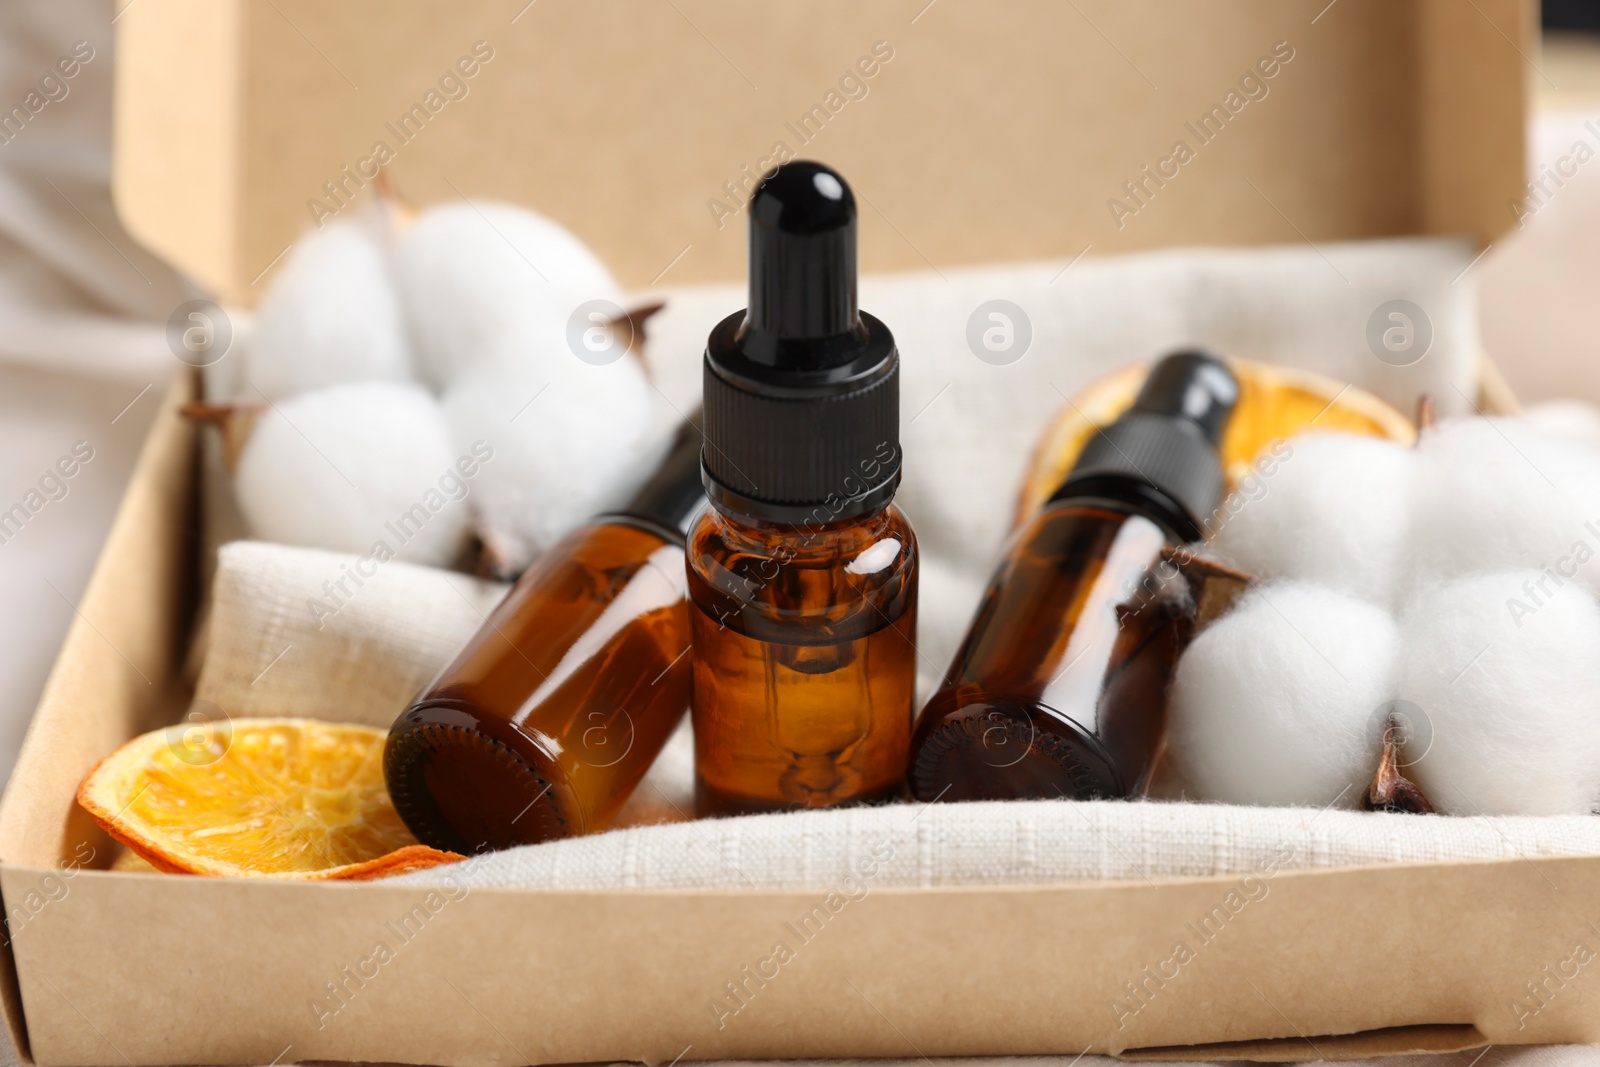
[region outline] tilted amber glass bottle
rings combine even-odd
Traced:
[[[385,752],[385,777],[397,810],[420,841],[438,848],[471,853],[606,829],[662,748],[687,709],[690,682],[688,613],[684,576],[683,528],[703,505],[699,470],[700,428],[686,422],[660,468],[624,511],[595,519],[550,548],[521,578],[463,650],[391,729]]]
[[[888,328],[856,307],[854,196],[836,172],[801,160],[765,175],[750,204],[750,304],[714,328],[706,351],[704,482],[711,505],[691,531],[687,555],[694,657],[692,707],[696,746],[697,802],[701,814],[788,810],[889,798],[902,788],[913,710],[917,548],[909,523],[891,501],[899,481],[898,354]]]
[[[1150,769],[1165,733],[1165,693],[1178,657],[1192,632],[1193,605],[1186,582],[1162,557],[1169,545],[1199,539],[1202,523],[1220,503],[1223,481],[1216,447],[1239,393],[1227,367],[1207,355],[1189,352],[1169,356],[1154,368],[1132,409],[1089,441],[1070,475],[1048,503],[1015,533],[942,686],[925,707],[914,737],[909,778],[913,795],[922,800],[1121,797],[1137,789]]]

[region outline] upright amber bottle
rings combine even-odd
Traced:
[[[856,296],[856,215],[853,195],[836,172],[798,160],[766,174],[750,201],[750,307],[723,320],[709,336],[704,369],[705,420],[704,483],[711,505],[691,531],[688,548],[698,808],[704,814],[787,810],[884,799],[898,794],[903,780],[913,709],[917,551],[910,525],[891,501],[899,482],[898,354],[888,327],[858,310]]]
[[[420,841],[466,854],[605,829],[661,750],[688,706],[690,680],[688,612],[684,579],[684,529],[703,504],[699,470],[700,428],[686,422],[661,467],[624,511],[599,517],[570,534],[537,560],[443,673],[393,725],[385,749],[385,776],[397,810]]]
[[[916,725],[909,778],[912,793],[921,800],[1122,797],[1137,789],[1150,768],[1165,732],[1165,692],[1177,659],[1191,633],[1194,609],[1187,585],[1172,567],[1159,565],[1168,546],[1200,539],[1203,523],[1221,502],[1223,480],[1217,445],[1237,399],[1238,385],[1223,363],[1190,351],[1167,357],[1153,369],[1132,409],[1089,441],[1075,467],[1048,503],[1015,533],[950,669]]]

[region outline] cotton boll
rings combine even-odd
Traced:
[[[1410,568],[1422,585],[1439,579],[1525,567],[1558,571],[1564,579],[1576,576],[1592,589],[1600,587],[1600,566],[1586,565],[1600,548],[1600,452],[1545,436],[1518,419],[1477,417],[1442,422],[1422,436]]]
[[[356,383],[329,387],[278,403],[263,413],[242,453],[235,477],[236,494],[255,536],[278,543],[369,553],[380,540],[402,560],[434,565],[450,564],[464,547],[469,524],[469,507],[456,496],[455,455],[439,403],[420,386],[388,383]]]
[[[1457,579],[1424,591],[1407,609],[1402,621],[1406,651],[1398,694],[1418,707],[1426,727],[1413,731],[1425,750],[1406,753],[1406,773],[1441,811],[1453,814],[1587,814],[1600,797],[1600,608],[1586,590],[1572,581],[1560,587],[1542,572],[1520,571]]]
[[[473,488],[473,504],[484,540],[505,568],[518,571],[567,532],[605,509],[621,505],[660,460],[670,440],[657,415],[653,392],[637,362],[629,356],[604,366],[590,366],[569,355],[565,360],[538,364],[493,362],[464,374],[445,393],[442,404],[458,451],[482,442],[493,449],[493,461],[484,464]]]
[[[1388,604],[1393,599],[1409,533],[1416,459],[1412,450],[1389,441],[1339,433],[1304,433],[1279,446],[1273,457],[1275,469],[1231,497],[1212,547],[1218,557],[1257,578],[1313,581],[1375,603]]]
[[[623,296],[607,269],[581,241],[558,224],[524,208],[491,202],[456,203],[425,210],[397,242],[395,268],[424,375],[442,390],[467,371],[494,359],[521,355],[503,342],[512,335],[541,338],[540,353],[567,352],[566,325],[579,306],[594,299],[619,304]]]
[[[371,220],[337,220],[307,234],[297,243],[261,303],[252,339],[245,351],[245,383],[240,394],[243,400],[280,399],[348,381],[410,381],[413,361],[402,311],[390,273],[383,239]]]
[[[1170,750],[1191,795],[1203,800],[1256,805],[1356,806],[1377,767],[1378,752],[1368,727],[1374,713],[1392,698],[1400,646],[1397,626],[1385,609],[1307,582],[1279,582],[1253,587],[1231,610],[1200,633],[1179,662],[1170,698]]]
[[[1557,399],[1532,405],[1525,409],[1524,418],[1530,427],[1552,438],[1593,448],[1600,448],[1600,408],[1587,402],[1571,399]]]

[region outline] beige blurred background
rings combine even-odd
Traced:
[[[1600,404],[1600,224],[1600,33],[1547,32],[1536,68],[1529,70],[1537,111],[1529,130],[1528,173],[1534,179],[1574,154],[1573,145],[1583,140],[1598,156],[1584,164],[1571,163],[1562,168],[1578,172],[1558,187],[1552,179],[1545,184],[1550,193],[1520,227],[1487,252],[1477,269],[1483,342],[1524,402],[1573,396]]]

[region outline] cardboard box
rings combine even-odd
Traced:
[[[268,260],[306,222],[304,201],[392,115],[493,28],[496,53],[465,100],[451,102],[393,164],[404,189],[424,202],[460,191],[526,200],[558,216],[642,285],[688,244],[673,282],[741,273],[742,219],[720,230],[702,213],[724,177],[762,156],[783,115],[800,113],[879,39],[895,45],[869,96],[831,117],[814,152],[840,163],[869,202],[863,259],[870,268],[1111,251],[1179,242],[1253,242],[1464,230],[1487,242],[1507,226],[1520,182],[1524,55],[1531,51],[1531,8],[1520,0],[1336,0],[1336,4],[1228,0],[1182,11],[1160,4],[805,5],[678,1],[662,6],[426,4],[397,17],[374,0],[321,9],[307,0],[140,0],[120,17],[118,191],[129,224],[151,244],[236,299],[257,291]],[[1172,916],[1208,913],[1237,877],[993,889],[875,890],[760,992],[759,1010],[720,1028],[708,1005],[818,894],[785,892],[424,892],[386,884],[288,884],[105,872],[110,844],[72,802],[81,775],[124,739],[177,717],[187,698],[181,665],[197,603],[196,435],[176,410],[194,387],[186,376],[172,387],[48,685],[0,809],[0,889],[11,924],[0,995],[19,1054],[37,1064],[232,1064],[324,1060],[480,1065],[612,1060],[1118,1052],[1295,1059],[1514,1043],[1600,1041],[1600,989],[1569,981],[1522,1028],[1507,1004],[1564,962],[1598,917],[1600,858],[1405,865],[1279,873],[1274,900],[1211,947],[1121,1032],[1109,998],[1170,951]],[[1282,40],[1297,52],[1251,109],[1116,230],[1104,203]],[[379,940],[398,946],[388,963],[371,963]]]
[[[746,252],[741,198],[779,146],[838,165],[863,201],[861,263],[867,272],[1120,252],[1176,245],[1316,242],[1411,233],[1470,233],[1486,245],[1515,222],[1507,201],[1523,195],[1523,123],[1534,38],[1529,0],[1221,0],[1177,8],[1160,0],[982,3],[977,0],[785,0],[753,6],[722,0],[674,0],[669,4],[585,4],[575,0],[425,0],[397,13],[383,0],[138,0],[118,18],[115,196],[129,231],[229,300],[252,305],[292,239],[361,195],[380,156],[405,194],[423,204],[472,195],[535,205],[582,236],[629,288],[743,278]],[[1194,158],[1159,173],[1181,139]],[[439,84],[456,73],[453,101]]]

